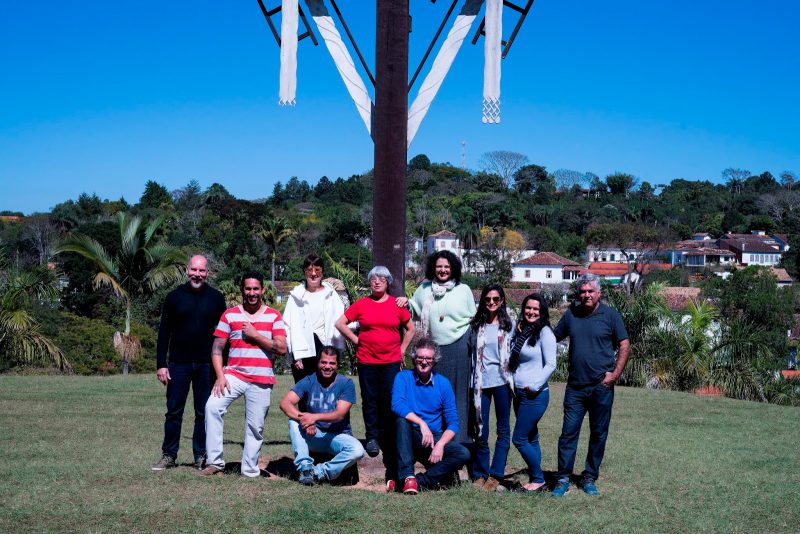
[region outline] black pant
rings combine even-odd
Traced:
[[[306,377],[316,373],[318,366],[318,358],[324,345],[320,340],[316,334],[313,335],[314,339],[316,355],[314,356],[302,359],[303,367],[302,369],[297,369],[294,365],[294,361],[291,366],[291,370],[294,381],[296,383]]]
[[[420,428],[403,418],[396,418],[396,424],[399,478],[404,479],[410,476],[414,476],[414,465],[417,460],[427,467],[427,471],[416,476],[418,482],[423,488],[432,489],[437,487],[446,481],[469,460],[470,454],[467,448],[452,440],[444,446],[443,457],[439,462],[432,464],[428,461],[432,450],[430,446],[423,446]],[[442,432],[432,432],[435,444],[441,438]]]
[[[397,468],[396,457],[395,426],[395,416],[392,411],[391,406],[392,390],[395,377],[400,372],[400,362],[386,364],[358,364],[359,381],[362,399],[362,409],[366,431],[366,440],[377,439],[383,453],[383,462],[386,469],[386,479],[397,479],[396,472]]]
[[[213,378],[214,374],[210,363],[170,363],[168,367],[170,374],[170,380],[166,387],[167,408],[164,427],[164,440],[162,446],[162,453],[177,459],[181,432],[182,418],[190,387],[193,391],[193,401],[195,414],[192,444],[194,457],[196,458],[205,456],[206,450],[205,417],[205,405],[211,393]]]

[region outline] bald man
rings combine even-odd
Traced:
[[[203,469],[206,456],[205,405],[210,395],[214,379],[211,357],[214,330],[227,306],[221,293],[206,283],[208,275],[207,259],[200,254],[189,258],[186,271],[188,281],[168,294],[163,305],[157,344],[157,378],[166,388],[167,410],[165,415],[164,434],[161,459],[151,467],[153,471],[162,471],[176,466],[184,410],[190,387],[193,392],[193,401],[195,413],[193,439],[194,468]]]

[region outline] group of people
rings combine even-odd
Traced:
[[[176,465],[182,416],[190,385],[194,392],[195,424],[193,436],[194,464],[204,476],[223,472],[223,417],[236,397],[245,396],[246,427],[241,471],[244,476],[259,476],[258,462],[274,378],[273,360],[287,354],[295,384],[279,403],[287,418],[299,481],[306,486],[334,480],[365,455],[383,455],[386,489],[411,494],[448,485],[465,463],[475,486],[491,492],[503,486],[509,445],[514,443],[527,465],[529,479],[522,491],[539,492],[547,488],[541,464],[538,424],[549,404],[548,380],[556,367],[556,342],[569,337],[569,376],[564,399],[564,421],[558,449],[558,478],[551,495],[563,496],[569,489],[582,420],[589,413],[589,449],[579,487],[594,496],[609,425],[615,385],[625,366],[629,349],[627,332],[618,313],[601,302],[599,280],[591,274],[578,279],[578,301],[566,311],[555,328],[551,328],[547,301],[539,294],[525,296],[516,322],[510,318],[503,288],[494,284],[484,287],[476,307],[471,289],[461,282],[461,262],[451,251],[438,251],[426,259],[426,279],[410,299],[388,294],[394,279],[386,267],[376,266],[367,275],[370,294],[345,308],[337,293],[324,279],[324,262],[313,253],[303,261],[304,281],[290,292],[283,315],[262,303],[263,279],[258,272],[245,273],[241,280],[243,304],[226,310],[221,294],[207,284],[207,260],[201,256],[192,256],[187,267],[188,282],[167,295],[163,309],[157,349],[157,378],[167,386],[167,410],[161,459],[152,468],[159,471]],[[364,444],[352,435],[349,411],[357,401],[353,381],[337,372],[346,338],[355,346],[365,432]],[[493,403],[497,438],[492,456],[489,449],[490,415]],[[404,369],[404,355],[411,344],[412,369]],[[515,429],[509,428],[512,405],[516,415]],[[415,474],[415,462],[423,463],[427,471]],[[223,350],[229,346],[227,365],[223,366]]]

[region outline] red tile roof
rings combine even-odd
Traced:
[[[669,307],[672,311],[679,311],[684,309],[690,300],[698,300],[701,290],[700,288],[692,287],[664,287],[659,292],[660,295],[664,297]]]
[[[547,265],[569,267],[580,267],[580,264],[552,252],[540,252],[533,255],[515,262],[512,264],[516,266],[527,265]]]
[[[628,272],[628,264],[624,263],[610,262],[591,262],[585,271],[600,276],[625,276]],[[635,265],[632,271],[647,274],[653,270],[668,270],[672,268],[672,264],[654,264],[649,263],[645,264],[639,264]]]
[[[430,236],[428,237],[443,238],[456,238],[457,236],[456,234],[450,231],[446,230],[443,230],[433,234],[428,235]]]

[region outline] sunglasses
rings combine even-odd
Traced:
[[[323,271],[322,267],[316,266],[312,266],[305,269],[304,268],[304,272],[310,274],[321,274]]]
[[[415,360],[415,361],[423,363],[430,363],[434,361],[434,358],[432,357],[417,357]]]
[[[488,296],[483,299],[487,303],[498,303],[502,301],[502,298],[498,296],[494,297],[492,297]]]

